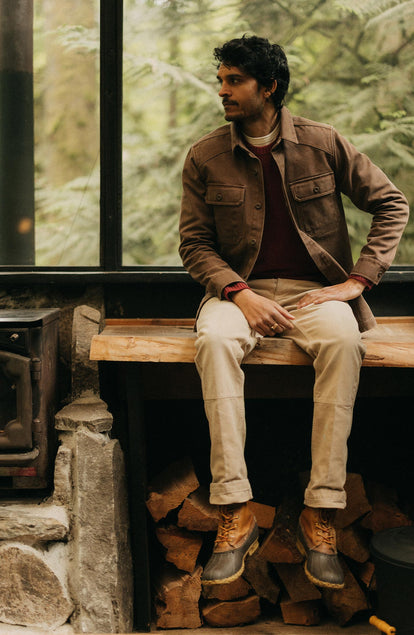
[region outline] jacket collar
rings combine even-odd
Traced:
[[[298,141],[292,116],[289,110],[284,105],[280,112],[281,123],[280,132],[280,139],[288,140],[294,143],[298,143]],[[232,151],[235,151],[236,146],[240,146],[246,149],[246,147],[239,127],[236,122],[231,122],[230,126]]]

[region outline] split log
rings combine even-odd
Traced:
[[[357,562],[362,563],[366,562],[370,558],[369,544],[369,540],[366,532],[357,524],[354,524],[337,531],[337,548],[342,554]]]
[[[205,585],[203,587],[202,594],[205,599],[216,599],[224,601],[229,601],[242,598],[247,596],[251,590],[251,585],[242,577],[240,577],[232,582],[223,584]]]
[[[294,537],[290,535],[283,526],[276,526],[268,534],[259,549],[259,555],[264,559],[273,563],[296,563],[300,562],[304,559],[296,546]]]
[[[364,483],[361,475],[356,473],[348,473],[346,477],[345,488],[347,499],[347,504],[345,509],[341,509],[337,511],[335,522],[335,525],[339,530],[350,525],[367,514],[371,511],[371,506],[366,493]]]
[[[296,536],[297,524],[301,506],[297,501],[290,499],[284,501],[277,510],[275,517],[274,525],[265,538],[262,544],[259,548],[258,555],[269,562],[276,563],[296,563],[301,562],[303,558],[296,545]]]
[[[197,628],[201,626],[201,622],[199,606],[199,601],[201,593],[201,579],[202,567],[199,565],[192,575],[179,571],[171,565],[166,565],[156,586],[155,609],[156,607],[156,625],[158,629],[181,628]]]
[[[202,616],[208,625],[220,627],[233,627],[254,622],[260,615],[260,598],[254,594],[243,599],[229,602],[213,601],[207,603],[202,609]]]
[[[193,572],[196,566],[197,558],[204,540],[199,535],[177,527],[173,525],[169,525],[164,527],[160,526],[156,528],[156,535],[159,541],[164,547],[166,551],[165,557],[167,561],[173,564],[179,569],[191,573]]]
[[[178,507],[188,495],[199,487],[199,483],[194,470],[192,462],[188,458],[171,464],[154,479],[149,488],[149,496],[146,502],[147,507],[151,515],[156,522],[163,518],[172,510]]]
[[[185,500],[178,514],[178,526],[186,528],[191,531],[217,531],[219,515],[217,506],[211,505],[208,500],[208,493],[203,487],[199,487],[196,491],[192,492]]]
[[[275,517],[276,510],[274,506],[264,504],[253,501],[249,501],[248,505],[255,517],[259,528],[266,529],[270,529],[273,525]]]
[[[305,573],[303,566],[300,564],[288,564],[280,563],[274,565],[275,568],[290,598],[294,602],[303,602],[313,600],[318,600],[321,598],[321,594],[317,587],[309,580]]]
[[[309,626],[320,624],[320,602],[316,600],[305,601],[301,602],[295,602],[288,598],[281,599],[280,606],[283,620],[285,624]]]
[[[378,483],[370,483],[367,487],[369,497],[372,507],[372,512],[365,517],[361,523],[362,526],[369,529],[374,533],[387,529],[404,526],[412,525],[413,521],[405,514],[401,510],[398,505],[398,496],[394,489]]]
[[[253,588],[257,595],[273,604],[276,604],[279,598],[280,588],[273,576],[269,563],[259,555],[258,556],[257,552],[250,557],[246,559],[243,577],[246,578]]]
[[[344,626],[350,622],[354,617],[368,610],[368,603],[365,595],[357,581],[345,563],[341,562],[345,575],[345,584],[344,588],[339,590],[329,589],[321,589],[323,601],[329,613],[335,618],[339,625]]]

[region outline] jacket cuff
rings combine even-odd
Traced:
[[[352,269],[349,275],[357,275],[361,276],[369,281],[373,283],[373,285],[377,285],[388,268],[387,264],[375,258],[367,256],[361,256],[356,263]]]

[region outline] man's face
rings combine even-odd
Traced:
[[[217,76],[220,86],[219,95],[222,99],[223,106],[225,111],[225,119],[228,121],[237,121],[241,122],[256,121],[261,118],[266,100],[265,95],[266,89],[258,84],[257,80],[247,74],[241,69],[237,67],[228,67],[222,64],[219,68]]]

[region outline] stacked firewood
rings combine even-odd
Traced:
[[[298,517],[302,506],[302,500],[290,498],[282,502],[277,508],[258,502],[250,502],[261,532],[260,546],[254,555],[247,559],[243,576],[234,582],[201,587],[201,576],[203,568],[211,552],[218,523],[217,508],[209,504],[207,490],[200,486],[190,459],[172,464],[150,484],[147,507],[154,521],[155,533],[162,552],[162,564],[155,580],[154,600],[156,612],[156,624],[158,628],[198,628],[204,623],[211,626],[230,627],[253,622],[258,619],[263,610],[273,606],[286,624],[305,625],[316,625],[327,611],[342,627],[358,617],[365,618],[369,609],[369,591],[375,586],[374,565],[370,558],[369,543],[373,533],[388,528],[412,524],[411,518],[398,508],[396,494],[386,487],[376,484],[365,485],[359,474],[348,474],[346,486],[348,504],[346,509],[338,511],[336,519],[337,541],[345,574],[345,588],[341,591],[316,588],[304,574],[302,554],[297,549],[295,536]],[[307,475],[302,475],[303,485],[307,482]]]

